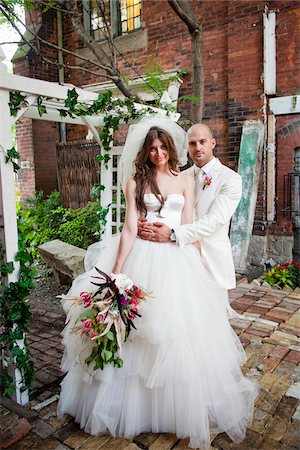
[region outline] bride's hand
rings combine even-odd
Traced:
[[[145,218],[139,218],[138,221],[138,225],[137,223],[138,229],[138,233],[137,233],[139,237],[142,237],[141,234],[142,233],[145,231],[145,227],[147,227],[148,223],[147,219]]]

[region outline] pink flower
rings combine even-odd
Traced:
[[[203,190],[207,187],[205,186],[210,186],[212,182],[212,177],[210,177],[207,175],[205,175],[204,181]]]
[[[85,318],[81,320],[84,324],[84,329],[82,330],[82,334],[87,334],[90,330],[92,325],[92,321],[90,319]]]
[[[83,300],[85,309],[86,308],[89,307],[92,302],[92,299],[89,293],[87,292],[82,292],[81,291],[80,296]]]

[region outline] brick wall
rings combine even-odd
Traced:
[[[193,5],[198,17],[203,17],[205,74],[205,98],[204,121],[211,126],[217,139],[216,155],[233,169],[237,167],[242,126],[245,120],[263,120],[263,108],[264,104],[262,79],[263,67],[263,14],[266,2],[262,0],[203,1],[193,0]],[[124,58],[118,57],[119,67],[127,76],[136,77],[144,74],[148,55],[157,58],[165,70],[187,67],[188,73],[184,76],[179,95],[187,95],[191,93],[191,42],[187,28],[164,0],[143,0],[143,24],[148,34],[147,49],[124,52]],[[300,64],[299,47],[300,15],[297,2],[290,0],[272,0],[267,2],[269,8],[276,10],[277,64],[277,95],[293,95],[299,82]],[[291,233],[290,221],[281,214],[283,196],[282,177],[291,169],[293,162],[293,142],[297,133],[294,122],[300,119],[291,115],[278,118],[277,153],[277,198],[278,196],[276,223],[271,225],[266,222],[265,182],[264,161],[263,161],[254,226],[254,233],[263,235],[268,227],[275,233]],[[103,72],[99,71],[99,77],[79,71],[65,69],[65,81],[79,86],[104,81]],[[70,20],[65,15],[63,19],[64,35],[64,47],[74,51],[82,49],[83,45],[74,31]],[[29,63],[31,74],[36,77],[47,77],[54,81],[58,75],[53,68],[46,69],[42,64],[30,59]],[[49,14],[43,32],[45,37],[56,40],[55,15]],[[85,138],[88,128],[70,125],[67,129],[68,140]],[[178,106],[183,118],[188,119],[190,110],[189,102],[181,101]],[[70,65],[76,63],[75,58],[69,54],[64,61]],[[89,63],[81,63],[95,71],[99,70]],[[26,71],[26,61],[23,67],[16,65],[15,69]],[[283,129],[289,129],[292,123],[293,130],[284,135]],[[289,138],[290,143],[288,152],[286,143]],[[58,134],[53,130],[54,140]]]

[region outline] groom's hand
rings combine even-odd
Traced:
[[[171,229],[166,225],[162,223],[158,222],[157,223],[149,224],[143,224],[143,225],[139,230],[138,235],[143,239],[161,243],[168,242],[169,242],[169,235],[170,237]]]

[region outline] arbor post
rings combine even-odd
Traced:
[[[1,113],[0,128],[0,182],[3,231],[1,236],[3,240],[2,244],[5,251],[5,257],[7,262],[13,261],[14,267],[14,271],[7,275],[8,282],[16,282],[19,278],[19,262],[14,260],[16,254],[18,250],[18,238],[16,208],[15,179],[12,162],[5,163],[5,154],[12,146],[12,121],[9,108],[9,91],[0,88],[0,109]],[[15,382],[16,401],[20,404],[25,404],[29,402],[28,389],[22,392],[23,382],[23,378],[21,372],[16,368],[13,375]],[[4,51],[0,47],[0,74],[7,71],[7,69],[3,62],[5,58]],[[22,350],[24,347],[24,339],[17,340],[17,344]]]

